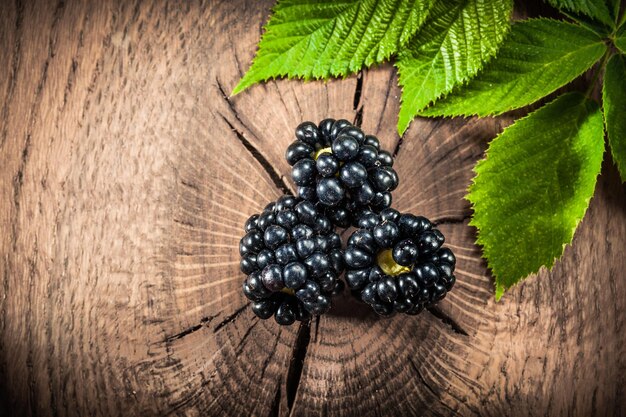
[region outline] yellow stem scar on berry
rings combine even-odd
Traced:
[[[386,249],[378,253],[377,258],[377,262],[379,266],[386,275],[393,276],[397,276],[411,271],[410,267],[399,265],[393,258],[391,249]]]
[[[332,153],[332,148],[330,147],[325,147],[327,148],[322,148],[316,151],[314,156],[314,160],[316,160],[320,157],[319,156],[325,153]]]
[[[295,295],[295,291],[292,289],[285,287],[280,290],[280,291],[287,294],[292,295],[292,296]]]

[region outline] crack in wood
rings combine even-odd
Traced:
[[[243,306],[238,309],[232,314],[228,316],[223,320],[213,329],[213,333],[216,333],[228,324],[234,322],[238,317],[250,304],[250,301]]]
[[[257,316],[253,316],[254,323],[250,326],[249,326],[245,333],[240,340],[237,346],[236,351],[236,356],[239,357],[243,351],[244,345],[244,343],[253,330],[260,321]]]
[[[290,363],[286,379],[287,402],[288,408],[288,415],[291,415],[293,405],[299,386],[307,350],[311,339],[311,334],[310,321],[306,321],[301,323],[299,328]]]
[[[319,329],[320,319],[321,316],[316,316],[315,328],[314,337],[314,342],[317,343],[318,341],[318,333]]]
[[[460,334],[466,336],[470,336],[454,319],[444,312],[437,306],[432,306],[427,308],[427,311],[437,318],[442,322],[451,328],[454,333]]]
[[[193,333],[199,330],[204,326],[208,324],[214,317],[210,316],[208,317],[204,317],[201,319],[199,324],[190,327],[176,334],[166,337],[165,340],[166,343],[170,343],[175,340],[181,339],[188,335]]]
[[[353,125],[360,128],[362,126],[363,116],[363,107],[362,105],[356,113],[353,121]]]
[[[392,155],[394,159],[396,158],[404,141],[404,140],[402,135],[397,141],[397,142]]]
[[[191,334],[196,332],[202,328],[207,326],[213,319],[217,317],[217,316],[211,316],[203,317],[200,321],[200,323],[189,327],[180,332],[170,336],[167,336],[165,339],[166,344],[168,344],[175,340],[181,339]],[[228,324],[236,320],[236,319],[251,303],[247,303],[238,309],[232,314],[228,316],[223,320],[213,329],[213,333],[216,333],[222,328]]]
[[[174,223],[180,224],[188,227],[193,228],[195,227],[191,222],[187,220],[183,220],[175,218],[173,219]]]
[[[383,107],[379,114],[379,117],[377,122],[376,127],[375,133],[378,134],[380,133],[380,128],[387,108],[387,104],[390,100],[386,99],[383,104]],[[390,92],[393,85],[395,85],[394,80],[395,78],[392,72],[387,83],[387,88],[384,97],[389,98],[390,96]]]
[[[238,139],[242,144],[257,161],[270,177],[276,187],[282,191],[285,194],[291,195],[292,194],[289,188],[283,179],[278,173],[267,159],[258,151],[254,145],[246,139],[242,133],[238,131],[228,119],[222,115],[220,115],[234,133]]]
[[[432,223],[437,226],[441,225],[452,224],[458,224],[463,223],[470,219],[471,217],[471,213],[470,215],[469,213],[462,217],[448,216],[441,217],[433,220],[432,219]]]
[[[274,343],[270,351],[270,355],[268,355],[261,368],[261,371],[260,380],[263,381],[265,373],[269,365],[269,364],[275,353],[280,339],[280,335],[281,329],[279,329],[279,333],[276,337],[274,341]]]
[[[281,391],[280,384],[278,384],[278,385],[274,399],[271,405],[268,417],[279,417],[280,413],[279,412],[281,396]]]
[[[197,192],[199,192],[200,191],[198,185],[195,184],[191,182],[184,180],[181,179],[180,183],[184,186],[185,186],[194,190]]]
[[[439,394],[430,386],[423,376],[419,370],[412,357],[410,356],[409,355],[408,360],[409,362],[421,382],[427,389],[435,398],[439,398]]]
[[[357,75],[354,95],[353,98],[353,110],[355,110],[355,116],[353,122],[354,125],[360,128],[362,124],[363,118],[364,105],[359,105],[361,102],[364,78],[363,72],[359,71]]]
[[[362,93],[363,83],[363,72],[359,71],[356,78],[356,83],[354,95],[353,100],[353,110],[357,110],[358,107],[360,103]]]
[[[236,120],[243,126],[246,126],[240,118],[237,110],[234,106],[230,98],[226,93],[223,86],[217,77],[216,77],[215,81],[221,96],[224,101],[225,101]],[[265,83],[260,84],[265,89],[267,88]]]

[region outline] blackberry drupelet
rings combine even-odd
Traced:
[[[332,294],[341,290],[344,283],[338,279],[344,268],[340,237],[333,230],[331,221],[319,212],[314,203],[291,196],[283,196],[274,203],[267,205],[262,213],[251,216],[245,224],[246,235],[240,240],[241,270],[247,276],[243,283],[243,291],[246,297],[252,301],[252,310],[260,318],[267,319],[273,316],[280,325],[289,325],[297,320],[301,321],[309,319],[313,315],[324,314],[330,307]]]
[[[286,160],[292,167],[292,177],[298,188],[299,197],[325,207],[325,213],[334,225],[341,227],[356,225],[358,214],[364,210],[378,213],[391,205],[391,193],[398,185],[398,176],[392,167],[393,159],[391,153],[380,149],[380,144],[376,136],[366,135],[359,129],[346,120],[324,119],[318,126],[311,122],[304,122],[296,128],[296,140],[286,150]]]
[[[372,307],[379,315],[388,316],[396,312],[413,315],[420,313],[423,309],[440,301],[453,286],[455,282],[454,270],[456,259],[451,249],[442,246],[444,242],[444,236],[428,219],[407,213],[403,214],[391,208],[386,208],[379,213],[365,212],[358,219],[358,229],[350,236],[344,255],[346,270],[346,281],[353,294]]]

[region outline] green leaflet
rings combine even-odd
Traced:
[[[276,5],[259,45],[259,49],[251,67],[231,93],[237,94],[255,83],[272,78],[285,76],[302,78],[306,80],[313,78],[327,78],[331,76],[343,76],[389,58],[417,31],[426,18],[433,0],[346,0],[342,1],[324,0],[281,0]]]
[[[615,45],[621,52],[626,53],[626,32],[619,37],[616,38],[614,42]]]
[[[611,57],[607,65],[604,78],[603,91],[603,107],[607,134],[614,162],[616,163],[621,176],[622,181],[626,183],[626,57],[620,54],[616,54]]]
[[[546,0],[554,7],[567,11],[571,11],[576,13],[580,13],[593,18],[611,27],[615,26],[614,18],[611,15],[615,6],[613,1],[610,1],[608,6],[603,0]]]
[[[602,116],[597,104],[578,93],[568,93],[514,123],[490,143],[485,159],[480,161],[475,168],[476,175],[466,198],[473,204],[474,214],[470,224],[478,228],[477,243],[483,246],[483,253],[496,279],[496,299],[500,298],[506,289],[543,266],[551,267],[555,259],[562,255],[565,245],[571,242],[576,228],[584,215],[594,191],[597,176],[600,172],[604,148]]]
[[[402,87],[402,101],[398,123],[398,131],[402,135],[418,111],[452,89],[455,85],[463,83],[476,74],[487,60],[495,54],[499,45],[510,28],[509,19],[513,5],[511,0],[460,0],[456,1],[440,0],[433,7],[429,19],[415,37],[404,50],[400,52],[396,65],[399,72],[399,83]]]
[[[514,24],[509,34],[502,44],[496,57],[488,63],[478,75],[464,86],[455,88],[448,96],[435,102],[435,105],[418,113],[425,116],[494,115],[531,104],[577,77],[594,64],[606,50],[606,46],[594,33],[573,24],[547,19],[531,19]]]

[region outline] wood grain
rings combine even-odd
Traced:
[[[256,415],[261,416],[500,415],[626,416],[626,259],[626,196],[608,154],[589,210],[571,245],[552,271],[542,271],[511,290],[498,304],[493,301],[493,285],[468,222],[471,212],[463,196],[472,176],[471,167],[510,118],[490,119],[416,120],[402,139],[395,132],[399,93],[394,69],[387,64],[345,79],[326,82],[271,81],[231,98],[229,94],[252,58],[272,1],[155,2],[3,2],[0,11],[0,62],[6,70],[0,80],[0,279],[0,415],[96,415]],[[245,219],[281,194],[294,190],[283,154],[297,123],[331,116],[356,121],[394,151],[401,184],[393,196],[397,209],[424,214],[439,223],[459,259],[457,287],[438,307],[419,316],[380,319],[344,295],[327,315],[309,324],[287,328],[255,318],[242,294],[237,247]]]

